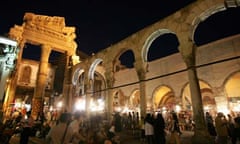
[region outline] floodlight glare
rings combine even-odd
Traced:
[[[0,36],[0,43],[1,43],[13,46],[17,46],[17,42],[11,39],[4,37]]]

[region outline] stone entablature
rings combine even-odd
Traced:
[[[68,67],[76,64],[80,62],[79,58],[76,54],[77,45],[75,41],[76,36],[75,31],[75,27],[69,27],[65,26],[65,18],[63,17],[39,15],[32,13],[25,13],[23,20],[25,20],[21,26],[16,25],[10,29],[9,36],[10,37],[18,42],[20,49],[19,58],[17,64],[17,68],[20,67],[22,56],[24,49],[24,44],[29,43],[35,45],[41,46],[41,54],[36,79],[36,85],[34,89],[33,104],[32,114],[34,118],[41,109],[42,104],[42,99],[45,95],[46,90],[53,88],[48,80],[48,62],[50,55],[52,51],[56,51],[64,54],[66,57],[65,62],[62,64],[65,65],[64,70],[65,74],[64,76],[65,80],[64,83],[67,83],[67,79],[69,79],[69,74],[68,76],[69,71]],[[11,97],[13,98],[15,94],[16,85],[11,85]],[[13,83],[17,83],[20,75],[18,70],[15,74]],[[25,71],[30,71],[31,67],[27,67]],[[63,89],[63,93],[70,90]],[[28,84],[28,81],[23,81],[21,81]],[[29,84],[32,84],[31,80]]]
[[[74,40],[76,37],[75,31],[75,27],[67,27],[66,28],[64,20],[65,21],[64,17],[52,17],[41,15],[36,15],[32,13],[26,13],[24,17],[23,29],[24,29],[23,33],[23,37],[29,41],[30,43],[37,44],[43,44],[50,45],[54,50],[62,52],[66,51],[70,56],[75,54],[76,52],[77,45],[75,41]]]
[[[34,45],[49,45],[54,50],[63,53],[68,52],[66,53],[70,56],[76,56],[76,52],[77,44],[75,41],[76,36],[75,31],[75,27],[66,27],[65,25],[65,21],[64,17],[55,17],[57,16],[52,17],[43,15],[37,15],[33,13],[25,13],[24,20],[24,24],[23,22],[22,26],[16,25],[12,28],[10,29],[9,36],[14,39],[16,39],[19,43],[21,42],[26,43],[30,43]]]

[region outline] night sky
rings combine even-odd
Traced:
[[[137,0],[79,0],[81,1],[73,0],[28,0],[9,0],[0,5],[3,7],[0,10],[0,35],[4,35],[9,32],[10,28],[15,25],[13,24],[22,25],[25,12],[32,12],[41,15],[65,17],[66,26],[72,26],[76,27],[76,34],[77,36],[76,41],[78,45],[78,50],[79,50],[89,55],[96,53],[105,48],[122,40],[132,34],[144,28],[149,25],[154,23],[171,14],[183,7],[195,1],[195,0]],[[240,33],[240,22],[239,20],[240,8],[232,8],[224,12],[222,12],[215,14],[199,25],[196,31],[196,45],[202,45],[215,40]],[[165,36],[160,39],[158,38],[152,43],[150,51],[148,55],[150,61],[177,52],[177,44],[169,40],[169,36]],[[40,53],[40,50],[34,49],[34,53],[30,51],[27,55],[29,55],[33,58],[39,57]],[[162,45],[166,44],[167,42],[170,50],[166,52],[166,48],[158,48]],[[130,60],[127,58],[126,63]]]
[[[0,10],[0,34],[3,35],[9,32],[9,29],[16,24],[20,25],[24,22],[22,20],[25,12],[31,12],[38,14],[52,16],[60,16],[65,17],[66,26],[73,26],[77,27],[76,31],[77,37],[78,49],[88,54],[95,53],[121,40],[143,28],[178,10],[182,7],[194,1],[195,0],[147,0],[149,1],[143,0],[104,0],[70,0],[66,1],[60,0],[56,1],[52,0],[23,0],[25,1],[17,0],[9,0],[0,5],[4,8]],[[6,8],[10,8],[7,11]]]

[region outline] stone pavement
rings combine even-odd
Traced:
[[[146,144],[146,141],[145,143],[140,141],[140,139],[139,135],[137,135],[133,136],[131,131],[124,131],[124,132],[120,134],[121,144]],[[193,132],[189,131],[183,131],[181,137],[180,136],[181,140],[181,143],[184,144],[191,144],[191,137],[193,136]],[[168,143],[170,136],[170,134],[167,134],[166,138],[167,142]]]
[[[139,136],[140,135],[134,135],[133,136],[132,131],[126,130],[124,131],[119,134],[120,136],[120,143],[123,144],[141,144],[141,142]],[[182,144],[191,144],[190,139],[193,134],[193,132],[187,131],[183,131],[182,135],[181,136],[181,140]],[[44,139],[42,139],[35,137],[30,137],[29,142],[28,144],[45,144],[45,143]],[[10,141],[9,144],[19,144],[19,136],[13,136]],[[167,135],[167,142],[169,138],[169,135]]]

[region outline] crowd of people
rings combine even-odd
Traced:
[[[166,144],[167,142],[166,138],[169,137],[168,142],[170,144],[181,144],[181,138],[182,132],[186,130],[193,131],[194,129],[194,121],[189,116],[185,117],[173,111],[165,113],[158,112],[156,113],[148,113],[144,116],[140,116],[138,112],[131,112],[123,114],[117,112],[112,115],[112,119],[109,121],[100,115],[91,116],[90,120],[87,118],[84,112],[77,111],[73,113],[66,113],[68,112],[59,113],[59,116],[53,119],[47,119],[41,112],[34,121],[31,115],[31,110],[22,115],[21,113],[16,114],[14,111],[13,118],[7,121],[15,131],[11,134],[16,134],[20,135],[20,144],[27,144],[30,136],[36,136],[45,140],[47,144],[70,144],[68,143],[77,144],[119,144],[121,140],[120,136],[120,132],[124,130],[130,130],[133,135],[138,135],[141,143],[150,144]],[[207,111],[205,114],[206,125],[209,133],[215,142],[215,144],[230,144],[227,142],[231,141],[231,144],[237,144],[240,140],[240,115],[233,115],[229,114],[225,116],[223,113],[219,112],[216,116],[212,115]]]
[[[230,114],[224,115],[224,113],[220,112],[217,113],[216,117],[214,117],[208,112],[206,112],[205,118],[208,130],[209,133],[216,143],[217,144],[229,144],[228,141],[232,142],[230,143],[233,144],[237,144],[237,142],[240,142],[240,117],[239,115],[235,116],[234,114]]]

